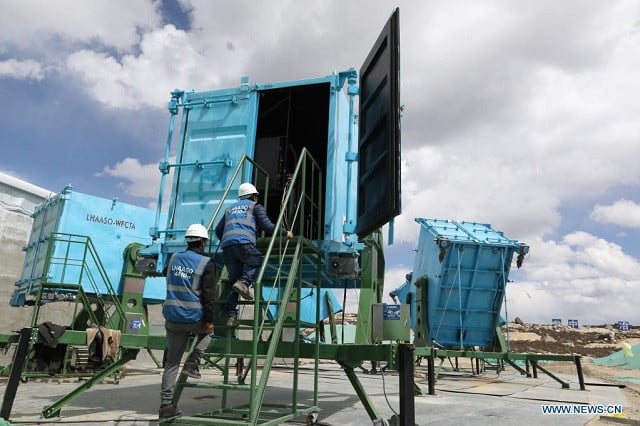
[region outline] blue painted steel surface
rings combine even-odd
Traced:
[[[341,91],[336,91],[331,98],[330,106],[329,137],[327,141],[327,158],[325,186],[325,230],[324,237],[326,241],[348,241],[352,243],[357,240],[355,235],[349,234],[345,237],[343,227],[353,221],[353,229],[349,228],[347,231],[353,232],[355,228],[355,205],[357,201],[357,178],[348,171],[353,168],[351,157],[358,157],[349,141],[357,140],[357,129],[352,126],[354,119],[354,112],[350,104],[355,94],[346,95]],[[332,92],[341,88],[343,83],[333,75]]]
[[[399,303],[404,304],[410,304],[410,316],[411,328],[415,330],[416,324],[416,288],[410,280],[405,281],[405,282],[392,292],[397,298]]]
[[[123,291],[119,287],[123,264],[123,251],[128,244],[135,242],[143,244],[151,244],[149,231],[153,224],[156,211],[111,200],[75,192],[68,186],[60,194],[38,206],[33,215],[33,223],[29,242],[25,249],[26,255],[20,280],[16,283],[10,304],[21,307],[29,296],[37,293],[42,278],[46,275],[48,283],[75,284],[81,283],[85,292],[91,294],[106,294],[107,286],[101,278],[97,265],[90,262],[85,253],[85,245],[56,243],[51,254],[47,254],[50,239],[53,233],[71,234],[90,238],[97,252],[112,287],[119,294]],[[146,281],[144,293],[145,300],[150,303],[161,303],[166,295],[166,285],[163,278],[151,278]],[[82,270],[80,262],[83,258],[87,260],[88,273]],[[66,265],[61,263],[64,258],[75,261]],[[47,258],[50,262],[49,270],[44,270]],[[90,284],[89,280],[94,280],[95,286]]]
[[[268,91],[292,89],[315,85],[326,86],[328,102],[325,113],[329,114],[326,145],[321,153],[327,158],[317,158],[317,153],[312,154],[320,161],[326,162],[325,175],[325,240],[344,241],[343,229],[347,205],[355,205],[357,195],[355,177],[353,183],[347,180],[348,165],[347,158],[350,124],[353,119],[345,93],[341,90],[346,78],[339,73],[324,77],[296,81],[254,85],[250,86],[243,84],[239,88],[200,92],[184,92],[180,104],[184,109],[182,119],[181,132],[176,150],[179,154],[175,164],[170,166],[174,174],[169,222],[164,231],[167,235],[165,259],[182,247],[184,231],[190,223],[208,224],[230,180],[232,173],[245,153],[250,159],[255,156],[259,101],[261,95]],[[232,183],[230,195],[225,201],[225,208],[236,201],[236,191],[241,182],[251,180],[253,170],[249,170],[246,174]],[[217,223],[224,211],[223,207],[212,223]],[[271,176],[270,186],[274,186],[275,177]],[[158,223],[161,230],[163,223]]]
[[[351,253],[361,249],[353,232],[355,228],[355,208],[357,200],[357,180],[354,163],[357,159],[357,129],[354,125],[356,113],[353,108],[353,100],[358,93],[354,69],[328,76],[288,82],[248,85],[248,79],[243,78],[239,87],[209,91],[173,92],[169,107],[171,117],[164,160],[161,164],[162,180],[161,189],[171,174],[172,184],[168,220],[156,220],[151,234],[164,236],[164,243],[148,249],[159,251],[158,272],[172,254],[184,249],[184,232],[191,223],[217,224],[226,208],[237,201],[236,192],[241,182],[254,180],[259,173],[251,165],[233,180],[233,174],[245,154],[268,173],[277,171],[269,168],[269,151],[283,150],[281,143],[283,139],[296,160],[303,147],[308,150],[323,169],[324,207],[322,232],[324,240],[319,243],[328,259],[329,253],[344,252]],[[303,321],[315,321],[315,298],[304,294],[303,303]],[[325,272],[322,282],[324,287],[343,287],[345,282]],[[278,176],[270,175],[268,187],[271,192],[278,190]],[[174,122],[179,116],[180,128],[177,137],[173,137]],[[211,251],[216,253],[217,239],[211,232]],[[328,292],[336,310],[341,310],[340,304],[332,293]],[[327,317],[326,304],[323,298],[321,318]],[[288,115],[278,115],[284,106],[290,107]],[[177,153],[173,164],[170,157],[171,152]],[[308,264],[303,263],[303,274],[306,274]],[[264,282],[264,291],[271,291],[270,287]],[[230,187],[226,200],[223,194]],[[273,207],[270,217],[275,220]],[[262,194],[265,205],[267,194]],[[315,277],[315,267],[310,273]]]
[[[248,78],[242,78],[240,87],[209,91],[173,91],[168,107],[171,116],[164,159],[160,165],[162,191],[171,173],[172,188],[167,222],[163,222],[157,217],[152,230],[152,236],[164,235],[164,243],[148,248],[148,253],[158,253],[157,271],[161,270],[172,254],[183,249],[185,229],[192,223],[216,226],[228,205],[236,202],[236,190],[242,182],[252,181],[262,193],[262,201],[273,220],[282,207],[276,204],[292,189],[283,184],[290,177],[303,150],[308,151],[322,172],[322,202],[320,240],[314,226],[309,226],[307,238],[316,241],[324,256],[324,265],[336,265],[336,259],[344,262],[330,271],[326,268],[322,271],[321,286],[327,288],[358,287],[357,257],[364,248],[355,232],[359,215],[366,214],[370,223],[388,220],[376,214],[379,206],[370,203],[372,212],[358,208],[358,194],[362,189],[356,167],[367,169],[366,160],[378,171],[381,160],[388,156],[384,143],[399,144],[399,138],[388,142],[386,137],[374,137],[380,149],[370,150],[365,159],[359,158],[358,129],[356,123],[355,99],[359,94],[356,71],[352,68],[329,76],[286,82],[249,85]],[[370,124],[386,117],[398,117],[393,127],[399,126],[399,111],[387,111],[395,105],[378,98],[368,102]],[[306,295],[302,301],[304,318],[315,319],[315,298]],[[217,238],[212,231],[209,250],[221,264]],[[256,163],[241,171],[241,176],[232,176],[245,156]],[[303,262],[302,275],[316,278],[315,264]],[[398,188],[384,188],[379,185],[375,190],[399,196],[399,181]],[[380,177],[377,171],[366,178],[374,187]],[[179,116],[181,125],[177,137],[173,137],[175,121]],[[329,292],[336,310],[341,310],[334,294]],[[176,152],[175,162],[171,163],[170,152]],[[320,317],[326,317],[324,300]],[[267,283],[263,283],[265,292],[271,290]],[[158,206],[163,204],[160,192]]]
[[[426,315],[429,336],[436,344],[464,348],[475,346],[484,347],[493,341],[504,297],[505,288],[514,253],[528,253],[528,246],[505,237],[502,232],[495,231],[487,224],[416,218],[421,227],[419,241],[414,265],[411,290],[412,312],[416,312],[415,307],[416,293],[415,282],[419,279],[426,277],[428,281],[426,310],[422,309],[422,315]],[[406,285],[400,292],[406,298]],[[411,324],[415,329],[415,315]]]
[[[172,213],[167,227],[166,246],[168,250],[167,256],[184,248],[184,232],[191,223],[208,224],[230,180],[231,175],[238,164],[243,154],[254,150],[256,108],[257,106],[256,91],[250,91],[246,85],[239,88],[205,92],[185,92],[181,100],[184,108],[180,138],[181,142],[177,149],[178,156],[172,170],[173,174],[172,196],[169,209]],[[225,200],[225,207],[236,201],[235,192],[241,182],[237,180],[232,187],[234,197]],[[248,175],[241,180],[249,179]]]
[[[317,293],[311,288],[302,288],[300,315],[301,321],[309,323],[315,323],[316,319],[316,311]],[[341,305],[334,293],[333,289],[320,289],[320,313],[319,318],[323,319],[328,317],[330,313],[328,309],[327,298],[330,298],[335,313],[343,311]],[[262,287],[263,300],[269,300],[277,303],[279,296],[279,289],[272,287]],[[276,319],[278,313],[277,306],[270,306],[268,310],[270,319]],[[286,311],[290,319],[295,319],[295,303],[291,303],[291,311]]]

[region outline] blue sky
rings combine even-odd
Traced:
[[[158,163],[163,157],[169,115],[165,107],[173,88],[205,90],[237,86],[242,75],[260,83],[311,78],[360,65],[395,5],[401,8],[401,99],[405,107],[402,124],[403,214],[396,219],[395,244],[387,249],[387,290],[396,287],[411,268],[419,230],[414,217],[488,222],[511,238],[529,243],[532,249],[521,270],[514,274],[506,296],[510,315],[537,322],[573,318],[585,323],[612,323],[623,319],[640,324],[640,167],[640,77],[640,7],[636,1],[605,2],[592,0],[522,2],[500,1],[326,1],[313,3],[279,0],[242,2],[61,0],[49,2],[0,0],[4,17],[0,32],[0,116],[2,153],[0,171],[56,192],[71,183],[76,191],[148,207],[155,204],[159,183]]]

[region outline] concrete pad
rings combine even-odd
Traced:
[[[544,386],[533,386],[535,387],[530,387],[515,395],[511,395],[515,398],[527,399],[531,400],[546,401],[550,403],[559,402],[577,404],[589,404],[589,390],[585,391],[566,389],[546,387]]]
[[[486,395],[503,396],[511,395],[522,392],[526,389],[526,386],[521,384],[515,383],[496,382],[494,383],[484,384],[476,386],[469,388],[464,391],[468,393],[473,393]]]
[[[570,389],[562,389],[560,384],[548,378],[526,378],[510,369],[499,375],[490,373],[479,376],[442,376],[436,384],[436,395],[415,396],[415,418],[418,425],[512,425],[533,424],[582,425],[596,416],[580,414],[572,415],[543,415],[541,409],[542,404],[627,404],[618,387],[588,387],[586,391],[580,391],[572,382]],[[125,375],[118,384],[108,381],[94,386],[62,409],[60,419],[40,419],[42,409],[79,386],[81,382],[73,380],[31,380],[19,386],[10,420],[11,424],[48,424],[83,425],[104,423],[122,425],[157,425],[161,371],[145,354],[140,354],[139,359],[128,363]],[[324,362],[321,366],[319,376],[319,425],[356,425],[371,424],[369,417],[342,369],[336,363]],[[399,409],[398,373],[370,374],[358,373],[358,377],[372,402],[383,419],[390,419]],[[185,388],[179,406],[187,416],[219,408],[221,390]],[[266,402],[287,403],[292,399],[292,377],[289,361],[273,367],[265,398]],[[297,401],[309,405],[313,388],[313,365],[303,364],[300,371]],[[202,383],[215,383],[221,381],[221,374],[217,369],[202,369]],[[229,398],[238,403],[247,403],[247,393],[229,392]],[[426,393],[426,380],[417,379],[416,383]],[[0,393],[4,394],[6,378],[0,384]],[[289,424],[304,422],[303,418]]]

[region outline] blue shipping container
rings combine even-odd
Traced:
[[[16,283],[11,302],[12,306],[23,306],[29,297],[37,294],[41,282],[46,278],[46,282],[60,284],[82,284],[83,291],[91,295],[107,294],[107,280],[117,294],[121,295],[120,281],[123,265],[123,250],[131,243],[151,244],[149,229],[153,227],[156,211],[119,202],[115,199],[105,199],[72,191],[68,186],[61,193],[38,206],[32,216],[34,220],[29,241],[25,249],[26,255],[20,280]],[[166,284],[164,278],[147,278],[143,296],[147,303],[161,303],[166,297]],[[102,276],[99,265],[86,250],[85,237],[89,237],[106,274],[106,280]],[[49,247],[54,233],[71,235],[61,239],[55,238],[50,251]],[[167,216],[163,213],[163,222]]]
[[[518,264],[528,251],[528,246],[506,237],[486,224],[445,220],[416,218],[421,227],[412,280],[412,313],[417,312],[426,322],[430,340],[435,344],[460,348],[475,346],[485,347],[494,340],[495,328],[499,320],[510,268],[514,253],[519,256]],[[427,278],[427,293],[426,310],[415,311],[415,281]],[[416,317],[412,316],[412,327],[416,328]]]
[[[272,83],[250,84],[248,77],[241,78],[239,87],[200,91],[173,91],[169,104],[170,120],[159,194],[160,201],[171,174],[172,186],[167,227],[157,222],[155,235],[166,235],[157,267],[162,267],[174,252],[182,251],[185,231],[191,223],[216,226],[227,207],[236,202],[237,189],[242,182],[249,181],[255,184],[270,217],[274,220],[281,211],[285,211],[285,222],[292,219],[299,196],[309,198],[299,213],[305,215],[294,232],[311,240],[318,240],[326,259],[327,273],[323,275],[322,286],[342,288],[345,284],[335,277],[354,279],[358,274],[356,258],[362,248],[357,239],[371,234],[400,213],[400,112],[399,79],[399,10],[395,10],[358,72],[353,68],[321,77]],[[290,181],[303,154],[310,156],[296,182]],[[306,182],[305,195],[300,194],[303,177]],[[172,134],[178,119],[180,124],[178,135]],[[242,169],[244,158],[254,163]],[[287,195],[291,196],[287,206],[281,204]],[[178,143],[174,150],[171,145],[173,139]],[[175,161],[169,156],[176,151]],[[212,234],[213,244],[218,242]]]

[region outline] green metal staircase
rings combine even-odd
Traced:
[[[30,326],[24,329],[28,336],[24,349],[25,358],[31,353],[38,340],[38,326],[47,320],[47,313],[42,306],[59,302],[67,302],[74,307],[70,315],[70,328],[74,331],[83,332],[91,325],[118,329],[122,327],[125,316],[121,301],[112,286],[91,239],[87,236],[62,233],[53,233],[48,237],[47,252],[40,277],[33,277],[33,282],[37,282],[37,286]],[[116,368],[101,369],[103,368],[81,369],[71,368],[73,348],[66,349],[60,371],[56,373],[56,377],[90,377],[114,375],[115,379],[119,381],[119,372]],[[15,373],[24,381],[31,378],[52,376],[48,371],[31,371],[24,359]],[[74,343],[76,349],[86,343],[86,337]],[[0,369],[3,374],[13,369],[13,364]],[[12,336],[11,343],[19,343],[16,336]],[[67,400],[63,399],[59,406],[64,405]],[[58,413],[60,408],[56,408],[52,413]],[[119,363],[120,353],[115,358]]]
[[[302,341],[301,330],[309,328],[317,330],[319,325],[321,271],[323,259],[318,244],[321,239],[322,181],[321,169],[305,149],[299,158],[290,186],[296,188],[296,200],[292,200],[292,191],[285,194],[282,205],[294,205],[289,228],[295,229],[298,235],[291,240],[277,236],[258,239],[257,246],[265,258],[254,286],[255,302],[241,302],[241,306],[252,308],[251,320],[240,318],[240,325],[237,330],[228,329],[223,351],[208,353],[223,364],[221,381],[214,383],[205,383],[206,377],[196,382],[191,382],[183,375],[179,378],[175,394],[176,404],[185,388],[221,390],[220,408],[193,416],[175,418],[172,424],[268,425],[277,424],[303,416],[310,418],[317,412],[319,349],[319,340],[309,343]],[[276,355],[292,359],[291,384],[291,397],[287,403],[268,401],[266,396],[270,375]],[[314,345],[314,382],[313,397],[304,403],[298,400],[300,345]],[[316,296],[316,317],[314,322],[306,323],[301,321],[301,301],[302,289],[312,287]],[[284,329],[293,329],[290,341],[284,342],[282,338]],[[276,229],[280,229],[285,219],[283,210],[276,221]],[[315,241],[303,235],[309,235],[309,229],[317,229]],[[235,177],[247,161],[253,161],[245,157],[237,167]],[[219,285],[229,286],[224,270]],[[231,375],[233,359],[237,360],[236,373]],[[246,395],[239,398],[232,393],[242,392]],[[210,228],[219,212],[215,211]]]
[[[120,298],[117,295],[100,260],[99,256],[89,236],[61,233],[54,233],[50,236],[46,259],[37,292],[31,326],[38,327],[41,307],[45,302],[56,302],[55,298],[51,300],[48,295],[65,294],[74,295],[75,304],[72,328],[78,330],[85,330],[90,323],[120,329],[125,315]],[[87,294],[84,290],[85,286],[92,289],[92,294]],[[48,272],[53,270],[57,271],[52,279]]]

